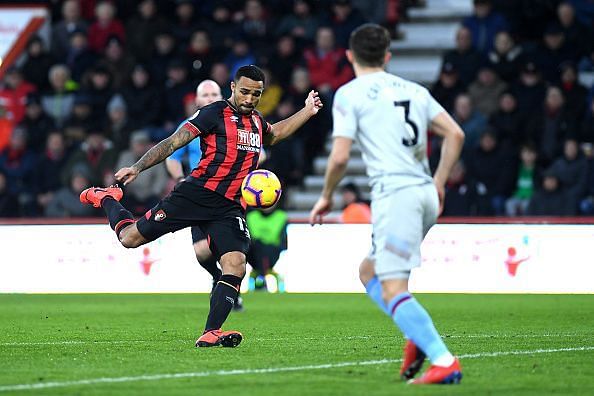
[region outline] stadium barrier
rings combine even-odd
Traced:
[[[0,265],[0,293],[150,293],[173,292],[209,292],[211,287],[209,276],[195,261],[189,230],[183,230],[136,249],[126,249],[120,246],[110,228],[105,223],[87,219],[73,220],[41,220],[0,221],[0,239],[3,243]],[[530,219],[500,219],[448,219],[432,228],[422,246],[423,266],[413,271],[410,290],[418,292],[469,293],[594,293],[594,269],[591,244],[594,239],[594,225],[591,219]],[[358,264],[370,249],[371,226],[334,224],[312,227],[305,224],[291,224],[288,228],[288,250],[282,254],[275,269],[285,277],[285,287],[287,292],[364,292],[358,280]]]

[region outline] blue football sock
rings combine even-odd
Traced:
[[[366,287],[366,291],[371,300],[375,302],[385,314],[389,316],[390,313],[385,303],[382,298],[382,288],[381,283],[375,275],[365,286]]]
[[[430,359],[434,364],[439,358],[448,357],[452,357],[443,341],[439,335],[428,313],[416,300],[410,293],[406,292],[398,295],[391,300],[388,305],[391,315],[394,321],[408,339],[412,340]]]

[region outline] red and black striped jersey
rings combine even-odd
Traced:
[[[194,132],[201,140],[202,157],[198,165],[191,173],[189,181],[220,194],[229,199],[239,203],[245,208],[240,189],[243,180],[248,173],[256,169],[263,140],[263,135],[271,133],[271,125],[257,111],[253,111],[249,114],[242,114],[227,100],[215,102],[202,108],[191,118],[186,122],[185,127]]]

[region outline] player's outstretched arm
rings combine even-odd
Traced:
[[[458,160],[462,149],[465,137],[461,127],[451,117],[447,112],[441,112],[431,121],[431,130],[438,135],[444,138],[441,150],[441,157],[438,166],[434,175],[434,180],[440,199],[440,214],[443,207],[443,201],[445,193],[445,185],[453,167]]]
[[[328,160],[328,164],[325,175],[325,181],[323,190],[321,196],[311,211],[309,220],[311,225],[318,224],[322,224],[323,216],[327,214],[332,208],[333,204],[333,194],[338,184],[343,177],[350,157],[350,152],[353,141],[350,138],[338,136],[334,138],[331,154]]]
[[[272,125],[272,132],[265,137],[265,144],[273,145],[290,136],[303,125],[313,116],[316,115],[323,106],[322,102],[319,96],[318,92],[311,90],[305,102],[305,106],[299,111],[291,116]]]
[[[115,175],[116,180],[126,185],[134,180],[140,172],[153,166],[161,162],[179,148],[187,144],[197,136],[185,126],[181,126],[177,131],[167,138],[163,140],[149,150],[132,166],[120,169]]]

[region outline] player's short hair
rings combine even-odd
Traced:
[[[262,81],[265,85],[265,76],[263,71],[258,67],[254,65],[247,65],[240,67],[237,71],[234,76],[234,82],[237,83],[241,77],[245,77],[250,79],[254,81]]]
[[[385,55],[389,48],[390,44],[390,35],[387,29],[379,25],[371,23],[367,23],[360,26],[351,33],[349,41],[349,46],[354,56],[356,62],[362,66],[371,67],[380,67],[384,65]]]

